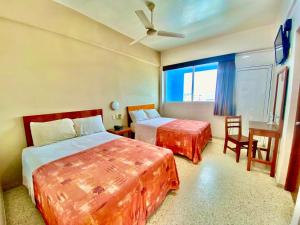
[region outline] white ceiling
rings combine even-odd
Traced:
[[[240,31],[269,24],[274,23],[277,17],[282,0],[153,0],[156,5],[154,13],[154,24],[157,29],[183,33],[187,36],[183,39],[163,37],[150,37],[142,41],[143,44],[157,50],[163,50],[199,40],[209,38],[223,34]],[[146,32],[142,24],[141,24],[134,11],[142,8],[150,18],[150,13],[145,4],[145,0],[54,0],[77,11],[117,31],[133,39],[141,37]]]

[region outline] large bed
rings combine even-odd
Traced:
[[[145,224],[147,219],[161,204],[169,191],[178,189],[179,181],[173,153],[169,150],[138,141],[103,132],[78,137],[39,147],[34,148],[30,128],[30,122],[43,122],[66,118],[80,118],[98,115],[102,115],[102,110],[89,110],[84,111],[31,116],[24,117],[24,125],[28,147],[23,150],[22,158],[23,170],[23,184],[27,187],[34,202],[44,218],[46,224],[120,224],[124,225],[139,224]]]
[[[149,104],[145,105],[127,106],[128,118],[128,123],[132,130],[135,134],[135,139],[162,147],[167,148],[172,150],[174,154],[182,155],[186,157],[196,164],[201,160],[201,153],[212,137],[211,128],[210,123],[205,121],[187,120],[183,120],[172,118],[161,117],[139,121],[133,122],[130,115],[130,112],[141,110],[150,110],[155,109],[155,104]]]

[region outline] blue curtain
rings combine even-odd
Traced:
[[[215,100],[214,115],[225,116],[232,116],[236,114],[236,107],[234,91],[235,85],[235,77],[236,73],[235,60],[233,60],[229,61],[219,62],[218,67],[217,81],[216,90]]]

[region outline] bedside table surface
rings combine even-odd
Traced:
[[[119,130],[115,130],[114,128],[108,129],[107,131],[114,134],[122,134],[126,133],[131,132],[131,128],[129,127],[123,127],[123,128]]]

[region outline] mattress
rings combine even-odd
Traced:
[[[121,137],[107,132],[101,132],[90,135],[78,137],[62,141],[52,144],[39,147],[29,147],[24,149],[22,153],[22,162],[23,184],[27,187],[33,202],[35,203],[34,196],[32,175],[35,170],[43,165],[56,160],[79,152],[84,151],[92,147],[120,138]]]
[[[160,117],[158,118],[141,121],[136,122],[131,124],[131,128],[135,133],[135,139],[145,142],[155,145],[156,143],[156,136],[157,128],[163,125],[173,121],[177,119],[172,118]]]
[[[184,120],[169,118],[162,117],[158,118],[140,121],[131,125],[135,132],[135,139],[172,150],[174,154],[177,154],[185,156],[191,160],[196,164],[201,160],[201,153],[207,144],[212,138],[211,127],[209,122],[193,120]]]

